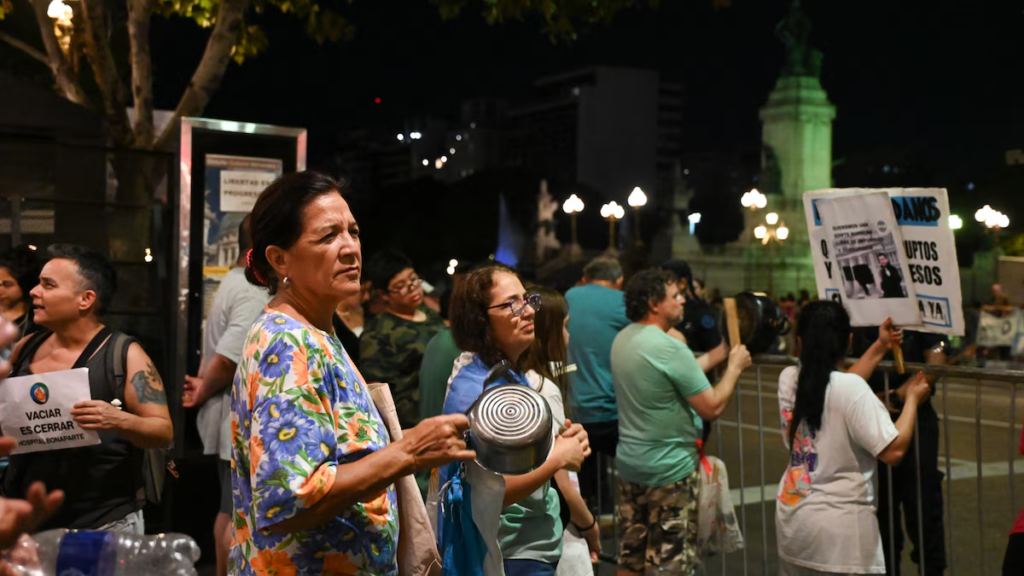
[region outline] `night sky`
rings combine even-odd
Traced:
[[[239,66],[233,64],[205,116],[309,128],[313,158],[330,146],[336,131],[353,127],[396,126],[409,115],[455,116],[462,98],[481,96],[516,97],[527,93],[533,78],[582,66],[603,64],[658,69],[667,77],[685,84],[683,151],[691,153],[733,154],[758,151],[761,130],[757,115],[774,83],[784,54],[773,30],[789,4],[783,0],[733,0],[732,7],[714,11],[711,0],[663,0],[658,9],[638,8],[620,14],[611,25],[583,29],[576,43],[553,45],[535,22],[511,22],[490,27],[474,12],[445,23],[426,0],[359,0],[344,9],[357,29],[354,41],[320,45],[307,38],[296,21],[276,13],[262,20],[271,42],[270,51]],[[815,26],[811,42],[825,54],[822,83],[839,112],[834,127],[834,156],[838,158],[882,148],[908,152],[933,164],[954,165],[963,176],[1001,163],[1005,149],[1023,147],[1024,106],[1020,106],[1024,55],[1020,42],[1024,6],[978,1],[878,1],[844,2],[805,0],[804,5]],[[172,109],[202,50],[206,34],[186,20],[156,20],[153,34],[158,106]]]

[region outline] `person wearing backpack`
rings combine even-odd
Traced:
[[[143,504],[153,491],[147,484],[160,485],[161,477],[146,477],[144,466],[153,464],[153,452],[169,447],[174,435],[161,376],[137,341],[102,324],[101,316],[109,306],[116,288],[116,274],[110,262],[98,252],[76,245],[53,245],[48,250],[50,258],[40,274],[40,284],[31,290],[34,320],[42,329],[19,342],[11,358],[12,377],[88,367],[91,400],[75,404],[70,414],[78,428],[97,431],[102,443],[90,446],[13,455],[0,484],[4,498],[25,498],[29,487],[40,480],[50,490],[62,490],[66,496],[63,506],[38,529],[65,528],[144,533]]]

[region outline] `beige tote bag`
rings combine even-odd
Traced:
[[[412,474],[401,478],[395,482],[399,505],[399,519],[398,566],[400,576],[439,576],[442,572],[442,564],[437,545],[436,536],[433,530],[418,486]],[[396,442],[402,438],[402,431],[393,399],[388,384],[372,383],[367,385],[372,398],[388,429],[392,442]]]

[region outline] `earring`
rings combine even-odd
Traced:
[[[283,280],[283,283],[285,287],[289,287],[291,282],[289,277],[287,276],[285,276]]]

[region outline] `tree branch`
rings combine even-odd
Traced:
[[[49,0],[31,0],[47,56],[47,64],[51,69],[55,79],[59,93],[72,102],[89,107],[89,101],[84,92],[74,77],[54,32],[52,19],[47,15]]]
[[[177,128],[177,120],[186,116],[194,116],[202,113],[214,92],[218,87],[230,62],[232,52],[238,40],[243,22],[243,16],[248,4],[248,0],[221,0],[216,23],[203,56],[193,76],[176,109],[171,121],[162,132],[154,147],[157,150],[166,150],[173,141]]]
[[[18,49],[34,59],[38,60],[48,67],[51,65],[46,55],[41,52],[30,45],[15,38],[3,32],[0,32],[0,40],[1,40]]]
[[[84,48],[96,82],[103,96],[104,104],[104,113],[108,126],[108,130],[116,145],[128,147],[134,143],[134,138],[127,115],[127,102],[123,83],[116,68],[105,27],[106,18],[103,0],[81,0],[80,4],[85,17],[82,32],[84,36]]]
[[[140,148],[148,148],[153,144],[154,136],[152,77],[152,65],[150,49],[150,23],[153,0],[128,0],[128,27],[130,43],[130,54],[132,73],[132,88],[135,110],[135,145]]]

